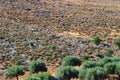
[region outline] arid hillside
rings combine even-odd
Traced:
[[[75,55],[81,57],[85,55],[92,56],[94,56],[94,58],[92,57],[93,60],[100,59],[97,55],[101,55],[106,56],[106,50],[110,50],[114,51],[112,56],[120,56],[120,51],[116,45],[114,44],[117,39],[120,39],[120,0],[0,0],[0,79],[4,80],[5,76],[4,77],[4,73],[8,66],[13,65],[14,65],[16,60],[19,59],[23,60],[24,67],[27,68],[30,61],[36,59],[45,61],[48,67],[50,73],[54,76],[55,76],[55,72],[56,70],[61,64],[62,59],[67,55]],[[95,36],[99,36],[102,40],[102,41],[100,45],[96,45],[91,41]],[[20,77],[20,80],[22,80],[27,76],[29,76],[29,72],[26,71],[26,75]]]

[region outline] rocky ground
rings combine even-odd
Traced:
[[[96,55],[104,55],[106,54],[106,50],[110,49],[114,51],[114,56],[119,56],[120,50],[118,50],[114,43],[115,40],[120,38],[120,1],[118,0],[0,0],[0,74],[1,78],[5,78],[3,76],[4,72],[8,66],[15,64],[15,59],[19,59],[23,60],[23,64],[26,68],[27,67],[30,61],[34,59],[38,59],[46,61],[48,67],[49,67],[50,71],[53,75],[55,74],[52,68],[55,67],[55,69],[60,65],[63,57],[67,55],[76,55],[81,57],[81,56],[85,55],[94,56],[94,58],[100,58]],[[100,45],[96,45],[90,41],[96,36],[100,36],[101,40],[102,38],[102,42]],[[106,37],[103,35],[107,34],[107,36]],[[22,76],[21,80],[24,78]]]

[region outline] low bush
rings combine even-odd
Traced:
[[[103,41],[97,36],[95,37],[94,37],[92,41],[97,45],[101,43],[99,42]]]
[[[105,57],[99,61],[102,63],[103,63],[103,65],[110,62],[113,62],[113,58],[111,57]]]
[[[83,61],[85,61],[89,60],[89,56],[83,56],[82,59],[83,57]]]
[[[39,61],[35,60],[31,62],[29,66],[29,69],[31,73],[38,73],[39,71],[43,71],[41,72],[46,71],[47,71],[47,68],[45,63],[41,61]]]
[[[85,79],[83,80],[95,80],[95,69],[91,68],[93,69],[88,69],[86,75],[85,74]]]
[[[120,57],[106,57],[100,60],[100,62],[104,65],[108,63],[120,61]]]
[[[85,77],[85,80],[103,80],[107,75],[104,69],[104,68],[99,67],[95,67],[95,68],[88,69]]]
[[[120,61],[120,57],[112,57],[112,61]]]
[[[115,70],[116,68],[117,62],[111,62],[113,63],[108,63],[104,65],[104,68],[107,74],[115,74]]]
[[[24,62],[20,59],[16,59],[15,62],[16,65],[22,65],[23,63]]]
[[[8,68],[5,73],[6,76],[10,78],[12,78],[16,77],[17,79],[18,80],[18,76],[24,75],[24,71],[22,67],[17,65],[15,66],[8,67]]]
[[[62,65],[65,66],[79,66],[81,63],[80,59],[78,57],[74,56],[67,56],[63,58],[63,60]]]
[[[40,78],[36,77],[29,77],[25,79],[23,80],[42,80]]]
[[[115,43],[118,47],[120,50],[120,39],[119,39],[115,41]]]
[[[116,66],[115,70],[115,74],[120,75],[120,61],[119,61]]]
[[[51,74],[47,72],[42,72],[44,73],[40,73],[34,76],[40,78],[40,80],[52,80],[52,78]]]
[[[95,75],[96,73],[95,78],[97,80],[102,80],[107,77],[107,73],[105,72],[104,68],[100,67],[95,67]]]
[[[92,68],[96,67],[97,66],[101,66],[103,65],[99,62],[93,61],[85,61],[82,66],[83,69]]]
[[[111,57],[113,55],[113,51],[109,49],[108,49],[106,53],[106,57],[107,56]]]
[[[85,75],[86,75],[88,69],[80,69],[79,71],[79,75],[77,76],[81,79],[79,80],[84,80],[85,79]]]
[[[73,68],[75,67],[69,66],[63,66],[59,67],[56,73],[56,78],[57,76],[58,80],[70,80],[72,78],[77,78],[79,73],[76,69]]]

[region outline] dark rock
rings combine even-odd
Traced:
[[[5,39],[5,37],[1,36],[0,38],[1,40]]]
[[[102,55],[98,55],[100,54],[96,55],[96,57],[103,58],[105,57]]]
[[[10,0],[10,2],[17,2],[19,0]]]
[[[111,46],[108,44],[103,44],[104,47],[110,48]]]
[[[26,11],[31,11],[31,9],[29,8],[25,8]]]

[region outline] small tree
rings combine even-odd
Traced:
[[[95,37],[94,37],[92,41],[97,45],[101,43],[99,42],[103,41],[97,36]]]
[[[15,66],[8,67],[8,68],[5,73],[5,74],[7,77],[12,78],[16,77],[17,79],[18,80],[18,76],[23,75],[24,75],[24,71],[22,67],[17,65]]]
[[[41,61],[40,61],[35,60],[31,62],[29,66],[29,69],[31,73],[38,73],[40,71],[47,71],[47,68],[45,63]]]
[[[80,59],[78,57],[74,56],[67,56],[63,58],[63,60],[62,65],[65,66],[79,66],[81,63]]]
[[[61,66],[63,67],[59,67],[57,71],[56,76],[58,79],[59,80],[70,80],[72,78],[77,78],[78,77],[78,73],[80,73],[75,69],[73,68],[75,67],[69,66]]]
[[[115,43],[118,47],[120,50],[120,39],[119,39],[115,41]]]

